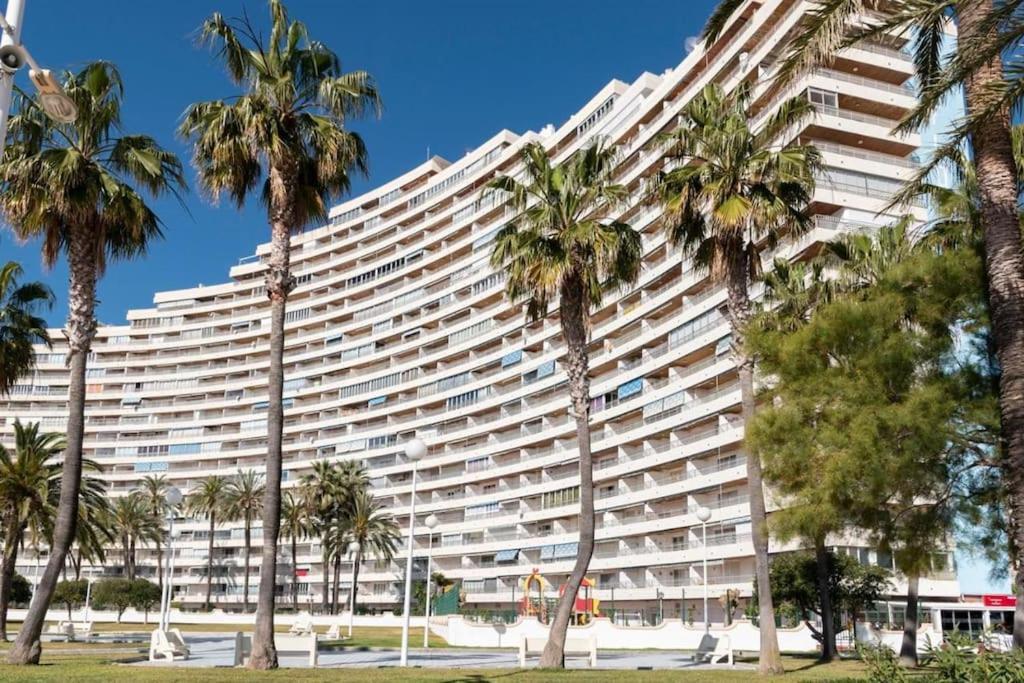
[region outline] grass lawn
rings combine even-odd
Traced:
[[[261,679],[272,681],[347,681],[355,683],[538,683],[549,681],[571,683],[667,683],[671,682],[746,683],[762,680],[755,672],[722,669],[714,671],[630,671],[620,670],[526,671],[494,669],[402,669],[394,668],[362,669],[306,669],[290,668],[259,675]],[[132,659],[113,653],[81,654],[83,647],[101,648],[103,645],[85,646],[79,644],[76,652],[61,652],[61,648],[45,647],[41,666],[35,667],[16,667],[0,664],[0,681],[21,681],[45,683],[63,683],[85,681],[104,683],[151,681],[168,683],[180,681],[205,681],[221,683],[254,679],[255,674],[244,669],[222,668],[191,669],[164,667],[134,667],[121,663]],[[859,662],[838,662],[824,667],[809,658],[784,657],[788,675],[776,680],[833,682],[861,680],[865,671]]]
[[[288,668],[260,675],[270,681],[343,681],[375,683],[538,683],[544,681],[575,683],[667,683],[671,681],[721,683],[741,683],[761,680],[755,672],[726,670],[677,671],[577,670],[564,672],[487,669],[403,669],[393,668],[359,669],[306,669]],[[0,663],[0,681],[33,681],[55,683],[86,681],[113,683],[120,681],[141,682],[205,681],[220,683],[252,679],[253,674],[242,669],[222,668],[191,669],[164,667],[131,668],[123,663],[144,657],[149,644],[77,643],[43,643],[42,665],[38,667],[11,667]],[[784,658],[788,674],[781,681],[850,681],[864,678],[864,668],[859,661],[842,661],[825,666],[817,664],[813,658],[788,656]],[[400,646],[401,629],[396,627],[355,627],[353,640],[340,643],[346,647],[375,647],[396,648]],[[140,624],[96,624],[97,631],[148,633],[151,628]],[[252,630],[242,625],[182,625],[182,631],[198,632]],[[411,639],[413,647],[421,645],[422,631],[414,628]],[[11,644],[0,643],[0,656],[6,653]],[[442,645],[440,639],[434,636],[431,644]]]

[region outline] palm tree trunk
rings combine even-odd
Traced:
[[[579,456],[580,490],[579,541],[577,558],[552,620],[548,640],[541,657],[540,666],[546,668],[564,668],[564,651],[568,625],[573,612],[577,595],[593,554],[595,526],[592,461],[589,420],[590,402],[587,314],[587,304],[583,299],[583,285],[577,278],[568,278],[560,294],[560,308],[561,324],[567,347],[566,364],[572,413],[575,417]]]
[[[7,618],[20,538],[17,519],[12,512],[8,512],[9,517],[4,534],[4,552],[2,564],[0,571],[0,641],[7,642]]]
[[[331,608],[331,614],[334,615],[338,614],[340,590],[341,560],[340,554],[336,554],[333,564],[333,588]]]
[[[353,569],[352,580],[352,585],[350,591],[350,605],[351,613],[355,615],[357,600],[357,593],[358,579],[360,571],[363,554],[362,543],[360,543],[360,548],[356,553],[354,560],[355,564]]]
[[[212,580],[212,576],[214,552],[215,517],[215,513],[211,509],[210,514],[210,520],[208,546],[207,585],[204,610],[208,612],[211,608]]]
[[[1008,520],[1016,594],[1024,596],[1024,261],[1017,201],[1017,171],[1013,157],[1009,113],[1004,110],[984,121],[971,136],[980,193],[980,210],[984,232],[985,260],[993,333],[1000,370],[999,399],[1004,467],[1009,511]],[[965,84],[966,105],[969,112],[983,111],[998,92],[992,85],[1004,82],[1002,59],[997,58],[976,72]],[[959,37],[964,46],[987,38],[984,25],[993,12],[993,0],[964,0],[958,9]],[[1013,634],[1015,647],[1024,649],[1024,600],[1017,600]]]
[[[243,597],[243,613],[249,613],[249,587],[251,548],[251,520],[247,511],[244,526],[244,574]]]
[[[769,577],[769,541],[761,464],[758,455],[750,452],[747,459],[747,473],[752,542],[755,556],[755,577],[758,595],[760,645],[759,672],[763,675],[784,674],[777,638],[774,609]],[[751,307],[748,289],[749,257],[740,244],[733,250],[726,275],[728,313],[731,327],[733,353],[737,366],[741,395],[741,413],[744,425],[749,425],[753,419],[755,408],[754,381],[754,360],[744,349],[744,333],[751,316]]]
[[[322,615],[328,613],[329,598],[330,562],[327,549],[326,537],[321,537],[322,561],[322,585],[321,608]]]
[[[905,619],[900,656],[900,660],[903,665],[909,667],[917,667],[918,663],[917,651],[918,611],[918,598],[919,576],[915,573],[907,577],[907,601]]]
[[[82,470],[82,449],[84,432],[85,380],[87,362],[96,326],[94,314],[97,270],[92,226],[77,225],[72,227],[68,246],[69,274],[69,314],[67,328],[70,367],[66,448],[64,452],[58,507],[48,561],[32,599],[30,608],[7,659],[10,664],[38,664],[41,651],[40,636],[58,579],[67,554],[75,540]]]
[[[129,580],[135,580],[136,576],[136,552],[135,539],[131,538],[129,545],[129,558],[130,562],[129,567]]]
[[[293,608],[296,612],[298,609],[297,576],[297,543],[296,536],[293,532],[291,539],[292,588],[292,598]]]
[[[249,669],[270,669],[279,666],[274,640],[274,605],[276,577],[276,561],[280,522],[283,412],[283,380],[284,328],[287,298],[295,283],[290,273],[290,239],[294,218],[296,168],[292,164],[284,168],[273,163],[269,175],[271,214],[271,248],[266,285],[271,304],[270,355],[268,382],[268,440],[266,462],[266,482],[263,511],[263,545],[257,613]]]
[[[822,630],[822,646],[821,659],[823,663],[831,662],[837,655],[835,617],[831,600],[831,594],[829,582],[829,568],[830,558],[825,545],[824,538],[815,539],[815,553],[817,586],[821,608]]]

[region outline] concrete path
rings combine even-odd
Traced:
[[[513,650],[464,649],[432,648],[410,650],[410,665],[435,668],[518,668],[518,652]],[[131,666],[229,667],[233,665],[234,637],[223,633],[186,633],[185,637],[192,654],[188,660],[173,662],[140,662]],[[658,651],[617,651],[598,653],[598,669],[684,669],[727,668],[724,664],[713,667],[693,664],[688,654]],[[321,652],[319,659],[321,668],[374,668],[399,666],[400,652],[394,649],[353,649]],[[308,667],[306,657],[283,656],[280,661],[281,667]],[[572,658],[567,660],[567,668],[586,668],[586,659]],[[735,668],[752,670],[757,668],[749,664],[737,664]],[[538,659],[532,657],[527,666],[535,667]]]

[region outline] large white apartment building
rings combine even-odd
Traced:
[[[807,3],[796,0],[747,1],[715,44],[695,48],[678,66],[628,82],[611,81],[565,123],[520,135],[503,130],[454,163],[437,158],[332,209],[330,223],[294,236],[292,262],[298,282],[286,318],[284,481],[292,487],[317,459],[366,461],[374,488],[407,533],[412,466],[404,460],[402,443],[416,434],[429,445],[416,490],[415,550],[421,576],[429,540],[423,517],[437,515],[432,542],[435,569],[460,582],[468,608],[511,609],[519,579],[536,568],[556,586],[565,580],[576,552],[578,483],[574,429],[567,407],[558,320],[526,324],[522,309],[504,297],[503,275],[488,266],[491,241],[507,215],[482,189],[496,173],[515,173],[519,148],[539,140],[560,160],[602,135],[621,148],[620,181],[634,190],[635,203],[620,216],[644,234],[644,269],[635,287],[609,298],[594,316],[591,370],[598,543],[590,571],[603,604],[621,609],[650,608],[661,601],[667,618],[701,602],[706,581],[713,597],[730,588],[749,599],[753,567],[738,386],[729,353],[724,291],[682,259],[655,224],[659,210],[640,201],[645,182],[664,162],[652,139],[673,127],[681,109],[707,83],[754,85],[753,121],[764,120],[784,97],[803,92],[817,107],[817,116],[796,134],[819,145],[829,169],[815,195],[816,228],[782,249],[791,256],[805,255],[843,230],[879,223],[876,214],[915,166],[919,136],[893,137],[891,127],[914,103],[911,62],[899,38],[847,50],[834,63],[779,92],[771,75]],[[128,494],[147,473],[162,473],[186,493],[206,476],[263,468],[266,438],[269,309],[263,283],[268,244],[234,266],[223,284],[159,293],[151,309],[129,311],[127,325],[100,327],[89,363],[85,455],[100,464],[112,497]],[[59,432],[66,424],[65,344],[57,331],[53,351],[40,353],[38,369],[1,404],[0,438],[9,442],[15,418]],[[175,601],[201,605],[205,590],[206,520],[181,518],[176,525]],[[239,523],[225,523],[216,531],[214,598],[228,609],[241,603],[242,530]],[[399,604],[405,542],[392,563],[365,560],[358,586],[360,603],[383,611]],[[306,538],[293,568],[288,547],[281,547],[279,582],[286,597],[294,580],[302,603],[320,604],[320,543]],[[933,574],[920,582],[922,599],[954,599],[960,594],[950,555],[938,555]],[[708,576],[703,576],[698,505],[710,507]],[[841,546],[867,562],[892,564],[885,554],[846,540]],[[34,583],[42,562],[28,548],[17,568]],[[86,569],[89,576],[120,572],[120,554],[112,550],[107,567]],[[140,549],[142,575],[155,576],[155,550]]]

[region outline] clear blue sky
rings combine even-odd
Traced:
[[[686,38],[698,33],[716,0],[502,0],[353,0],[291,0],[289,10],[308,25],[311,35],[337,50],[346,69],[366,69],[376,77],[386,105],[382,119],[357,123],[370,152],[371,176],[354,184],[357,192],[381,183],[424,160],[429,152],[454,160],[503,128],[519,132],[563,121],[613,77],[629,81],[644,71],[660,72],[682,60]],[[209,53],[194,46],[195,28],[214,10],[233,17],[244,9],[265,26],[267,4],[261,0],[176,1],[120,0],[86,3],[79,0],[28,0],[23,40],[41,64],[54,69],[74,68],[97,58],[114,61],[126,81],[125,131],[152,135],[187,160],[189,152],[173,133],[182,112],[190,102],[229,96],[235,91]],[[187,211],[172,200],[156,202],[167,235],[143,262],[113,265],[99,287],[99,320],[119,325],[128,309],[151,306],[153,292],[225,281],[228,268],[267,237],[265,215],[255,203],[240,213],[231,205],[212,206],[193,184],[193,192],[186,197]],[[48,281],[59,299],[48,320],[60,327],[66,314],[66,270],[62,265],[47,273],[40,268],[37,245],[17,246],[8,233],[0,235],[0,260],[21,260],[29,277]],[[964,592],[1006,590],[987,583],[988,567],[959,558]]]
[[[715,0],[635,0],[627,4],[614,0],[563,1],[537,0],[403,0],[292,0],[288,5],[292,16],[305,21],[313,38],[326,42],[340,55],[345,69],[366,69],[377,78],[385,106],[383,118],[353,125],[364,135],[370,153],[371,177],[355,182],[356,193],[391,178],[434,154],[455,160],[503,128],[519,132],[563,121],[611,78],[632,79],[644,71],[658,72],[682,60],[685,37],[698,33]],[[195,46],[195,30],[213,10],[234,17],[244,10],[263,27],[268,14],[264,0],[174,1],[114,0],[92,3],[70,0],[27,0],[23,40],[39,62],[53,69],[75,68],[92,59],[113,60],[120,68],[126,84],[125,130],[150,134],[188,160],[188,149],[172,134],[182,112],[190,102],[229,96],[236,91],[210,53]],[[153,292],[225,281],[229,267],[268,237],[265,216],[256,203],[241,213],[229,204],[213,206],[194,184],[185,211],[172,200],[155,204],[166,226],[166,237],[143,262],[113,265],[99,287],[99,320],[120,324],[129,308],[150,307]],[[46,277],[59,297],[49,321],[59,326],[66,316],[64,267],[42,274],[36,244],[19,249],[8,234],[0,234],[0,258],[21,260],[30,276]],[[24,73],[18,82],[28,88]]]

